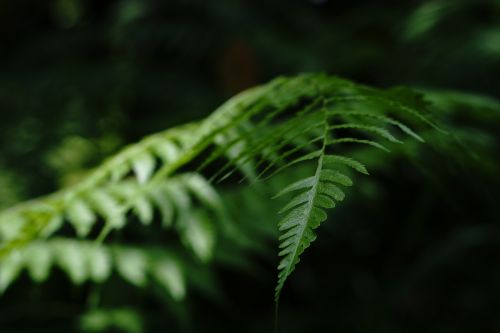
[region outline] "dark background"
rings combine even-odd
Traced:
[[[0,2],[0,207],[47,193],[74,182],[87,169],[124,146],[150,133],[202,118],[235,93],[281,75],[293,75],[305,72],[325,72],[379,87],[401,85],[437,89],[458,89],[500,98],[500,0],[382,1],[175,0],[165,1],[143,0],[98,1],[66,0],[51,1],[5,0]],[[500,266],[498,262],[500,234],[496,204],[499,197],[499,174],[467,164],[458,167],[440,156],[439,151],[429,150],[422,158],[423,169],[408,166],[401,157],[375,173],[373,183],[360,184],[360,190],[340,209],[335,211],[291,279],[280,308],[280,331],[288,332],[500,332]],[[182,315],[147,297],[123,299],[112,295],[134,288],[118,285],[108,286],[110,305],[134,306],[145,317],[147,332],[174,331],[271,332],[273,325],[273,293],[277,256],[272,252],[254,258],[260,274],[215,266],[226,301],[193,295]],[[36,288],[24,277],[0,301],[0,332],[70,332],[79,314],[83,313],[89,286],[76,288],[57,272],[48,284]],[[483,117],[464,107],[452,121],[475,135],[472,129],[489,140],[488,153],[497,164],[499,116]],[[439,180],[438,189],[434,178],[425,176],[429,168]],[[257,202],[253,210],[263,209]]]

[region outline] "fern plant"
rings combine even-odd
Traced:
[[[41,283],[48,279],[52,268],[56,267],[67,273],[72,282],[76,285],[81,285],[86,282],[102,283],[109,279],[113,271],[130,284],[137,287],[143,287],[152,279],[164,288],[169,295],[175,300],[182,300],[186,295],[187,274],[194,264],[182,259],[174,248],[150,248],[146,249],[135,246],[115,244],[111,246],[106,246],[87,241],[63,238],[54,238],[46,241],[36,241],[31,243],[22,250],[4,260],[0,274],[0,290],[4,291],[20,274],[25,269],[34,282]]]
[[[155,211],[160,211],[164,228],[174,228],[186,246],[202,261],[210,260],[217,232],[235,238],[246,237],[238,231],[236,220],[226,212],[217,192],[207,178],[234,184],[235,176],[253,181],[265,180],[284,171],[304,165],[310,175],[292,182],[278,191],[274,198],[289,197],[280,213],[286,214],[278,224],[281,261],[278,266],[279,273],[275,296],[277,303],[284,286],[304,252],[316,238],[315,230],[327,217],[327,210],[336,206],[346,196],[342,188],[353,184],[352,170],[368,176],[367,168],[351,154],[361,147],[368,147],[388,152],[396,145],[425,141],[417,132],[424,130],[444,134],[431,118],[426,103],[421,95],[402,88],[383,90],[360,85],[344,79],[320,74],[307,74],[290,78],[279,78],[265,85],[248,90],[230,100],[204,120],[150,136],[110,158],[80,183],[48,196],[30,201],[8,209],[0,214],[1,257],[5,260],[1,267],[1,284],[4,289],[16,276],[23,265],[28,265],[34,279],[41,280],[47,276],[50,254],[60,251],[71,253],[92,253],[97,256],[90,277],[98,281],[106,277],[114,263],[105,247],[95,247],[75,241],[46,240],[60,235],[67,222],[75,228],[75,237],[86,239],[95,238],[98,244],[105,242],[109,234],[126,226],[132,214],[146,226],[154,220]],[[179,271],[171,265],[156,272],[165,282],[173,297],[179,299],[184,294]],[[45,265],[33,266],[20,255],[22,251],[40,254]],[[84,279],[83,274],[68,266],[67,270],[75,283]],[[58,261],[59,265],[77,265],[77,255]],[[132,284],[144,279],[137,277],[125,276]],[[80,246],[91,250],[79,251]]]

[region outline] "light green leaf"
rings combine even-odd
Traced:
[[[351,158],[346,157],[337,155],[325,155],[324,158],[324,164],[327,165],[337,165],[339,164],[344,165],[350,167],[359,172],[363,174],[368,175],[369,174],[365,166],[361,163]]]
[[[91,279],[96,282],[101,283],[108,279],[110,275],[112,266],[111,255],[108,250],[104,247],[97,244],[90,244],[86,249],[87,262],[89,269],[89,274]]]
[[[144,225],[148,225],[152,222],[154,213],[152,205],[148,198],[144,196],[140,196],[133,202],[134,211],[137,215],[139,219]]]
[[[124,279],[132,284],[142,288],[146,284],[147,280],[146,274],[147,270],[148,260],[141,251],[131,249],[117,248],[114,253],[115,253],[116,267],[118,272]]]
[[[169,293],[173,299],[179,301],[185,298],[186,293],[185,278],[183,272],[181,268],[177,262],[171,259],[163,259],[155,264],[153,271],[153,275],[158,283],[164,287]]]
[[[179,148],[172,142],[167,140],[161,140],[153,146],[153,149],[156,154],[162,159],[164,163],[169,163],[177,159],[181,153]]]
[[[16,238],[20,233],[26,221],[22,216],[15,214],[7,214],[0,219],[0,236],[2,240],[8,240]]]
[[[191,248],[198,257],[204,262],[209,261],[213,255],[215,243],[215,232],[213,224],[208,219],[208,218],[200,213],[196,214],[192,214],[182,222],[183,227],[182,234],[184,243]]]
[[[50,247],[45,243],[36,242],[28,246],[24,252],[24,258],[25,264],[30,275],[33,280],[40,283],[44,281],[48,278],[52,264],[53,258],[53,254]]]
[[[20,252],[14,252],[6,258],[0,263],[0,292],[4,292],[15,279],[20,275],[23,265],[22,256]]]
[[[58,240],[55,244],[55,257],[58,264],[69,276],[74,284],[80,285],[88,278],[89,272],[87,267],[85,255],[83,251],[74,243],[70,241],[62,240]]]
[[[155,169],[156,163],[154,156],[148,152],[144,152],[139,155],[134,157],[132,162],[134,171],[140,184],[147,182]]]
[[[106,220],[112,227],[117,228],[122,228],[125,223],[125,219],[124,212],[122,208],[116,200],[107,192],[103,190],[98,190],[93,192],[89,196],[89,200],[91,200],[92,204],[97,210]]]
[[[92,227],[96,220],[96,217],[90,206],[82,200],[73,200],[69,205],[66,212],[69,221],[74,227],[79,237],[85,237],[90,231]]]
[[[164,187],[160,187],[151,192],[150,193],[150,197],[156,206],[160,210],[162,218],[162,223],[164,227],[169,227],[172,225],[174,216],[174,208],[168,193]]]
[[[198,174],[190,174],[186,176],[186,185],[199,200],[206,205],[216,210],[220,211],[222,208],[222,204],[221,199],[218,194],[215,190],[205,178]]]
[[[309,188],[313,186],[315,182],[315,177],[311,177],[303,179],[302,179],[288,186],[273,197],[273,198],[277,198],[294,191],[305,189]]]
[[[113,182],[117,182],[125,177],[130,171],[130,167],[128,163],[124,161],[123,162],[116,165],[111,171],[111,179]]]

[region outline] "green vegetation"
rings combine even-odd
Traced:
[[[458,73],[442,68],[442,78],[425,80],[410,70],[400,77],[404,87],[375,88],[398,82],[396,73],[411,62],[424,69],[425,63],[404,47],[423,47],[450,34],[446,25],[468,16],[465,11],[476,7],[500,11],[498,2],[431,1],[410,10],[394,45],[402,45],[390,55],[403,54],[402,60],[387,63],[378,58],[384,47],[379,35],[369,47],[367,37],[346,42],[345,47],[357,57],[332,60],[333,67],[319,53],[331,43],[325,31],[307,56],[308,39],[301,39],[290,54],[277,29],[266,43],[259,26],[246,38],[261,52],[277,50],[284,65],[274,65],[266,77],[282,71],[295,73],[239,92],[206,117],[206,111],[222,96],[197,86],[194,58],[171,66],[181,74],[161,78],[148,71],[164,61],[127,55],[111,57],[97,56],[100,65],[73,54],[74,62],[42,72],[34,60],[26,91],[35,90],[30,108],[23,108],[23,95],[9,95],[9,90],[23,80],[21,65],[10,59],[12,66],[0,79],[0,103],[6,110],[27,110],[3,116],[4,152],[0,161],[0,313],[1,332],[30,332],[43,325],[50,331],[112,332],[203,331],[272,331],[274,308],[279,304],[279,331],[415,332],[425,327],[446,332],[464,331],[480,322],[485,331],[500,327],[492,313],[500,298],[489,296],[500,289],[495,277],[499,237],[496,199],[500,193],[499,156],[500,103],[494,97],[452,90],[466,85],[464,81],[451,85]],[[114,7],[99,8],[73,0],[54,2],[51,13],[62,32],[86,31],[85,24],[101,10],[112,14],[108,51],[125,46],[136,52],[143,49],[126,43],[155,43],[141,34],[151,30],[144,18],[155,19],[155,2],[117,1]],[[480,28],[471,16],[465,20],[472,42],[448,59],[466,65],[472,51],[485,58],[499,51],[489,44],[500,25],[487,19]],[[208,5],[194,4],[172,5],[195,16],[198,8],[208,9],[207,18],[223,17],[251,22],[238,6],[260,14],[261,5],[233,5],[223,1]],[[255,80],[221,68],[226,95],[253,84]],[[234,61],[251,71],[246,47],[236,43],[222,67]],[[487,83],[498,60],[483,61],[461,81],[479,76]],[[317,16],[313,10],[336,5],[310,5],[299,15],[301,5],[289,3],[292,22]],[[355,37],[362,21],[328,23],[320,19],[316,28],[343,28]],[[339,18],[368,18],[369,2],[354,10],[343,7]],[[366,85],[328,74],[303,72],[331,72],[336,65],[345,65],[345,74],[374,84]],[[165,111],[164,93],[181,106],[179,112]],[[149,37],[174,42],[173,28]],[[201,28],[192,22],[184,30],[201,37]],[[388,6],[374,11],[375,17],[392,16]],[[174,80],[170,88],[179,90],[163,92],[162,81]],[[115,67],[112,75],[99,66],[107,62]],[[486,83],[482,92],[494,95],[496,91]],[[461,313],[464,319],[449,321],[452,313]],[[25,54],[18,44],[9,55]],[[438,309],[448,309],[438,321],[435,316]],[[58,99],[55,87],[67,89]],[[66,80],[78,72],[77,84]],[[143,90],[139,73],[147,73]],[[175,18],[164,14],[160,21],[169,22]],[[388,23],[375,20],[372,24],[382,28]],[[185,114],[189,108],[196,110],[194,118]],[[382,80],[365,79],[383,73]],[[93,84],[114,87],[109,92]],[[398,5],[398,10],[408,12],[407,5]],[[267,65],[276,58],[265,55]],[[202,49],[188,53],[203,55]]]

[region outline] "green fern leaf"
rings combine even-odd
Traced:
[[[172,259],[166,258],[162,260],[157,262],[154,267],[152,272],[154,277],[170,294],[175,300],[182,300],[186,294],[186,290],[184,274],[180,266],[177,262]]]
[[[215,245],[215,230],[211,221],[202,213],[198,212],[189,215],[185,220],[181,221],[182,227],[181,236],[185,244],[192,249],[195,254],[201,261],[206,262],[212,259]]]
[[[88,266],[86,262],[86,258],[84,252],[73,242],[62,240],[58,240],[55,244],[55,259],[57,263],[69,276],[74,284],[80,285],[88,278],[89,274]]]
[[[327,217],[326,210],[334,207],[346,197],[342,187],[353,185],[349,174],[340,173],[346,167],[363,174],[369,174],[362,163],[347,156],[360,144],[388,151],[394,145],[402,142],[392,132],[393,128],[422,142],[424,140],[411,128],[426,125],[437,128],[424,114],[425,106],[420,96],[401,90],[381,90],[356,84],[347,80],[323,75],[307,74],[292,78],[279,78],[266,85],[249,90],[231,99],[203,121],[152,135],[120,152],[105,162],[80,183],[49,196],[19,205],[0,214],[0,257],[7,256],[5,267],[0,266],[0,289],[5,288],[17,277],[22,266],[26,264],[34,280],[43,280],[50,265],[62,267],[76,284],[90,279],[100,282],[109,276],[110,261],[115,264],[120,275],[131,283],[142,286],[147,282],[148,274],[154,275],[176,300],[184,296],[183,268],[174,260],[154,260],[158,267],[152,272],[149,265],[151,258],[140,251],[127,253],[126,258],[120,249],[110,251],[76,245],[67,241],[56,242],[57,246],[39,255],[40,266],[22,257],[19,261],[9,254],[41,237],[49,237],[63,225],[64,217],[74,227],[79,238],[88,236],[97,220],[104,220],[105,226],[100,242],[111,229],[125,228],[129,213],[135,214],[144,226],[153,223],[155,209],[160,210],[164,227],[175,227],[186,247],[190,248],[199,259],[206,262],[212,255],[216,237],[215,221],[226,221],[224,206],[212,186],[199,174],[182,173],[202,158],[208,156],[201,166],[202,171],[211,163],[220,160],[224,165],[214,173],[214,178],[225,179],[240,171],[248,179],[265,179],[301,164],[315,166],[316,173],[278,190],[275,197],[292,196],[279,212],[286,215],[278,225],[281,232],[279,275],[276,297],[277,301],[286,281],[299,261],[302,253],[316,239],[315,230]],[[408,126],[405,119],[417,120]]]
[[[79,237],[85,237],[90,231],[92,226],[97,219],[93,211],[84,201],[80,200],[75,200],[69,204],[66,213],[69,221],[74,227]]]
[[[124,213],[123,209],[117,201],[111,194],[106,191],[102,190],[97,190],[89,194],[89,199],[95,208],[106,220],[109,225],[114,228],[122,228],[125,224],[125,220]]]
[[[98,283],[102,283],[108,279],[111,273],[112,263],[111,255],[109,251],[106,247],[100,246],[97,244],[90,244],[84,247],[85,251],[86,251],[85,255],[87,259],[87,264],[89,268],[89,275],[92,280]]]
[[[323,136],[323,144],[321,150],[311,153],[291,162],[290,165],[317,158],[317,167],[314,176],[296,182],[286,188],[276,195],[279,196],[296,191],[303,192],[296,196],[282,209],[282,213],[289,211],[285,217],[278,223],[279,231],[282,233],[280,237],[280,249],[279,256],[283,257],[278,267],[279,273],[278,278],[278,282],[275,293],[275,298],[278,303],[278,301],[285,282],[295,268],[296,264],[300,261],[300,256],[310,245],[316,238],[314,231],[327,217],[323,209],[326,206],[325,201],[320,202],[316,201],[319,196],[339,198],[327,184],[322,176],[323,168],[323,160],[327,144],[328,134],[328,124],[325,116],[325,126]]]
[[[0,292],[4,292],[13,281],[18,277],[21,272],[23,267],[22,256],[18,253],[14,253],[2,261],[0,268]]]
[[[143,184],[147,182],[153,173],[156,163],[155,159],[149,152],[145,151],[138,156],[134,158],[133,163],[133,168],[139,182]]]
[[[25,263],[29,273],[32,279],[37,282],[42,282],[48,279],[53,259],[52,249],[48,246],[41,243],[33,243],[26,249],[26,253],[24,257]]]
[[[149,225],[153,221],[154,211],[153,207],[151,203],[146,196],[138,196],[138,197],[133,203],[133,210],[137,215],[140,221],[145,225]]]
[[[117,270],[120,275],[128,282],[139,287],[143,287],[147,281],[147,257],[140,251],[133,249],[116,248],[115,251]]]

